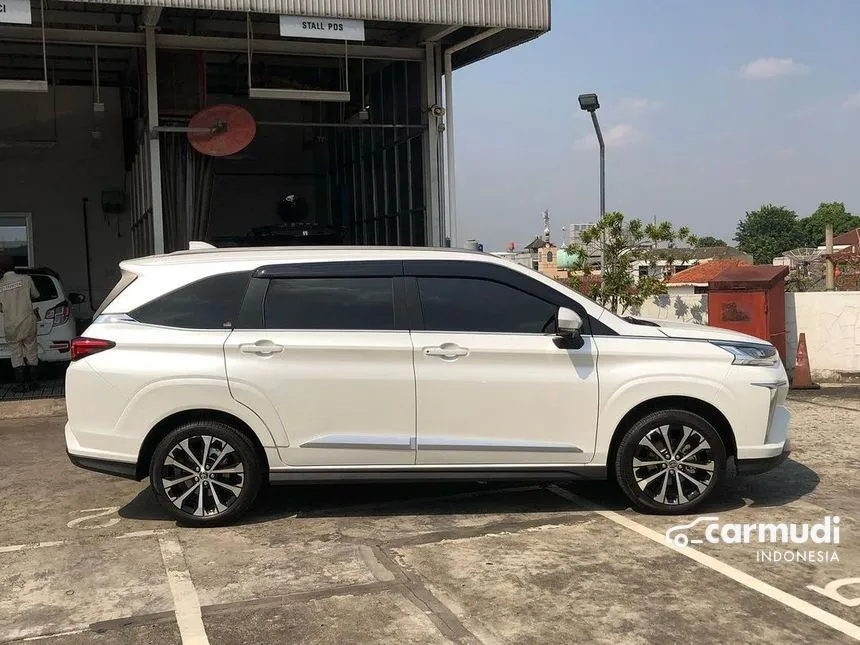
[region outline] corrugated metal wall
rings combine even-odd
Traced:
[[[95,2],[139,6],[145,5],[177,8],[282,14],[364,19],[370,20],[528,29],[544,31],[550,28],[550,0],[73,0],[77,2]]]

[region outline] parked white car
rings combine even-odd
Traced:
[[[76,323],[72,311],[72,305],[79,304],[87,299],[80,293],[66,293],[57,273],[49,268],[15,268],[16,273],[30,275],[40,295],[34,301],[34,308],[38,314],[37,333],[38,353],[40,362],[53,363],[69,362],[71,358],[71,342],[76,335]],[[0,360],[9,360],[11,352],[4,335],[2,321],[2,313],[0,313]]]
[[[234,520],[249,508],[263,482],[426,479],[614,478],[637,510],[686,514],[709,498],[732,461],[740,474],[766,471],[789,455],[789,413],[783,404],[788,390],[786,373],[774,346],[762,340],[722,329],[692,325],[664,327],[620,318],[574,291],[530,269],[482,253],[440,249],[295,247],[188,251],[121,262],[122,276],[82,338],[74,340],[66,384],[68,417],[65,436],[69,456],[77,466],[140,480],[148,476],[158,499],[173,517],[188,525],[211,525]]]

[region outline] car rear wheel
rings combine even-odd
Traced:
[[[635,423],[625,434],[618,447],[615,462],[616,481],[637,510],[661,514],[684,514],[705,502],[724,476],[726,455],[724,443],[713,425],[698,415],[682,410],[665,410],[652,413]]]
[[[184,424],[173,430],[160,441],[154,452],[150,467],[150,483],[160,504],[174,519],[188,526],[214,526],[228,523],[238,518],[253,504],[261,485],[264,467],[254,447],[248,439],[234,428],[221,422],[200,420]]]

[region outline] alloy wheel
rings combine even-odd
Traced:
[[[712,446],[699,431],[686,425],[676,424],[664,424],[645,433],[635,448],[632,467],[635,480],[642,492],[659,504],[680,505],[693,501],[706,491],[715,474],[715,460]]]
[[[177,509],[197,517],[209,517],[223,514],[237,501],[245,483],[245,468],[239,451],[222,438],[203,434],[182,439],[170,449],[160,468],[161,485],[167,497]]]

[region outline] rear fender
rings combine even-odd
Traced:
[[[250,427],[264,448],[272,448],[278,445],[275,434],[283,433],[282,426],[271,428],[261,416],[233,399],[225,381],[213,379],[197,378],[183,378],[162,380],[150,384],[139,391],[129,403],[117,423],[117,433],[144,438],[160,422],[166,418],[180,412],[196,409],[206,409],[232,414]]]

